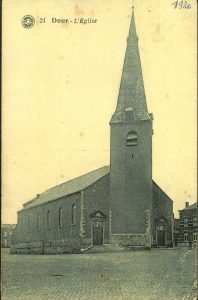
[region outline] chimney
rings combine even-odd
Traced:
[[[185,208],[189,207],[189,202],[185,202]]]

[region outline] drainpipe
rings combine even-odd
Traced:
[[[80,236],[83,238],[85,235],[85,224],[84,211],[85,207],[84,209],[84,191],[81,191],[80,196]]]
[[[44,203],[43,205],[43,228],[42,232],[43,230],[43,235],[42,248],[42,254],[44,254],[45,240],[45,232],[44,219]]]

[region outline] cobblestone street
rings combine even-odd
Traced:
[[[159,300],[191,300],[196,298],[196,250],[178,249],[170,250],[154,249],[151,251],[141,251],[113,253],[84,254],[76,255],[48,255],[44,256],[38,255],[10,255],[8,249],[3,249],[2,254],[2,300],[23,299],[60,299],[68,299],[73,300],[82,299],[86,300],[103,299],[110,299]]]

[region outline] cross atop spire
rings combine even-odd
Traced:
[[[151,118],[148,113],[145,92],[141,65],[139,52],[138,41],[138,37],[136,31],[134,11],[134,6],[132,6],[132,14],[129,32],[127,40],[127,44],[125,57],[120,87],[118,99],[117,106],[116,110],[112,118],[111,122],[116,122],[125,121],[126,112],[131,111],[131,121],[138,120],[146,120]]]
[[[132,0],[132,10],[134,10],[134,0]]]

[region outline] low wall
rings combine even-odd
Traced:
[[[150,248],[150,240],[149,240],[147,235],[145,234],[112,234],[110,238],[110,242],[113,244],[116,244],[122,246],[130,246],[137,247]]]
[[[55,254],[74,253],[79,253],[81,248],[85,248],[90,245],[90,242],[85,240],[71,239],[70,240],[66,239],[59,239],[61,240],[45,241],[34,242],[18,243],[12,244],[10,248],[10,253],[13,254]]]
[[[43,250],[43,243],[41,242],[26,242],[28,243],[23,243],[11,244],[10,249],[10,253],[13,254],[42,254]]]

